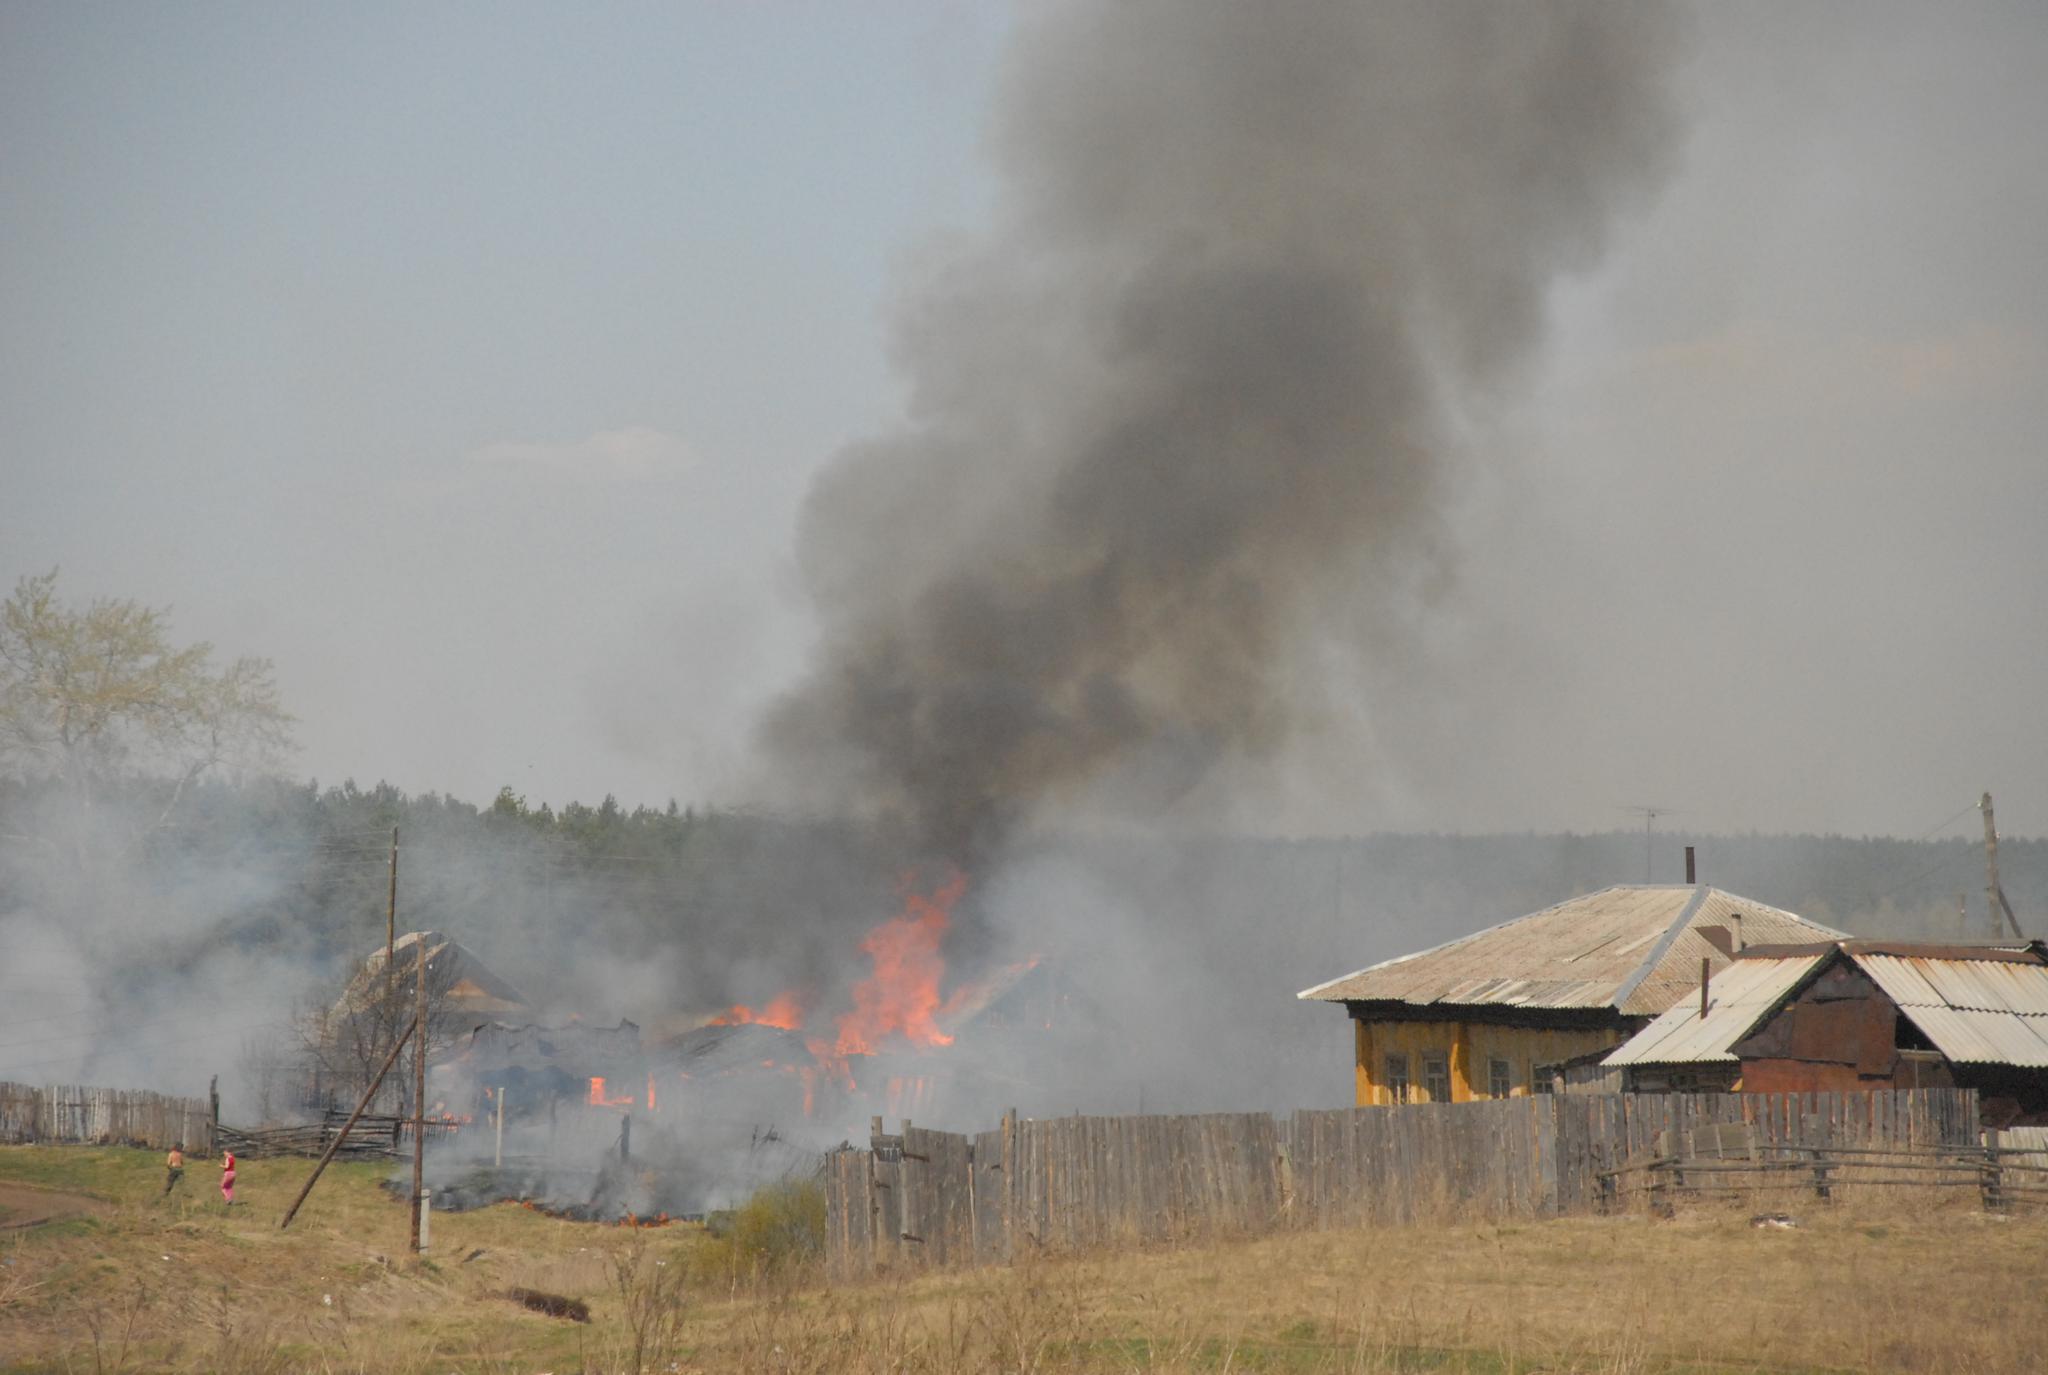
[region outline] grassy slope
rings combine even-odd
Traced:
[[[693,1286],[681,1334],[647,1368],[716,1371],[1184,1370],[1606,1372],[1882,1369],[2011,1372],[2042,1369],[2048,1217],[1996,1223],[1965,1209],[1887,1215],[1846,1209],[1791,1232],[1754,1231],[1739,1217],[1703,1213],[1669,1224],[1633,1219],[1295,1235],[837,1287],[812,1285],[762,1293],[704,1279]],[[188,1169],[185,1198],[164,1204],[157,1157],[142,1152],[0,1147],[0,1177],[100,1194],[116,1204],[110,1216],[0,1235],[0,1369],[114,1369],[558,1372],[626,1369],[626,1305],[612,1282],[615,1257],[686,1264],[705,1240],[695,1228],[640,1233],[557,1221],[513,1206],[435,1218],[433,1259],[422,1266],[405,1257],[406,1211],[376,1188],[377,1167],[337,1166],[288,1233],[275,1226],[308,1161],[244,1161],[241,1208],[221,1210],[211,1162]],[[589,1298],[597,1319],[587,1328],[526,1313],[501,1297],[514,1284]]]

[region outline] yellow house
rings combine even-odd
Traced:
[[[1301,992],[1300,999],[1342,1003],[1353,1022],[1356,1101],[1359,1106],[1483,1099],[1552,1091],[1559,1066],[1617,1045],[1686,996],[1697,996],[1702,969],[1719,970],[1744,946],[1838,940],[1841,934],[1782,910],[1704,885],[1631,885],[1606,888],[1421,952],[1387,960]]]

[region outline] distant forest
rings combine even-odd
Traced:
[[[864,927],[893,905],[904,864],[855,825],[716,808],[530,804],[507,787],[487,806],[379,785],[203,781],[181,799],[170,822],[123,848],[124,896],[214,897],[208,937],[283,946],[319,962],[352,960],[383,939],[391,829],[400,835],[400,930],[433,925],[484,948],[542,937],[633,956],[683,940],[777,944],[762,933]],[[1930,939],[1985,939],[2001,933],[1986,914],[1982,841],[1974,809],[1939,839],[1797,835],[1694,835],[1678,830],[1589,834],[1402,834],[1294,839],[1036,836],[1024,851],[1070,854],[1131,899],[1174,907],[1156,920],[1211,931],[1238,919],[1285,927],[1301,924],[1378,947],[1387,935],[1439,940],[1608,884],[1681,881],[1684,845],[1697,846],[1701,880],[1859,934]],[[2029,935],[2048,930],[2048,839],[2004,837],[1998,850],[2003,887]],[[65,863],[17,840],[0,870],[0,917],[82,891]],[[57,790],[0,780],[0,832],[33,836],[33,815]],[[166,785],[140,781],[123,805],[139,817],[153,812]],[[524,958],[510,947],[494,954],[509,967]]]

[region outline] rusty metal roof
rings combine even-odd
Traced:
[[[1696,988],[1701,958],[1723,967],[1729,959],[1702,931],[1717,926],[1744,943],[1828,940],[1843,935],[1782,910],[1706,886],[1632,885],[1603,889],[1427,950],[1377,964],[1302,992],[1300,998],[1328,1001],[1397,1001],[1419,1006],[1487,1005],[1555,1009],[1610,1008],[1629,1015],[1654,1016]]]
[[[1708,986],[1708,1014],[1703,1020],[1697,996],[1683,998],[1606,1057],[1602,1063],[1611,1066],[1735,1061],[1732,1047],[1784,1001],[1827,958],[1825,947],[1821,952],[1772,958],[1738,959],[1711,977]]]
[[[1695,999],[1678,1002],[1606,1058],[1607,1066],[1734,1061],[1733,1047],[1794,993],[1809,974],[1837,952],[1855,962],[1950,1062],[2048,1067],[2048,956],[2037,946],[1970,947],[1882,942],[1845,941],[1826,945],[1769,951],[1745,956],[1714,975],[1709,983],[1709,1014],[1703,1022]]]
[[[1917,958],[1899,954],[1851,955],[1948,1060],[1961,1063],[1991,1063],[2048,1068],[2048,962],[2018,963],[1995,959]]]

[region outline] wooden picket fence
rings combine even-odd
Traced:
[[[1498,1219],[1544,1217],[1614,1206],[1613,1171],[1727,1123],[1745,1123],[1744,1137],[1765,1147],[1815,1150],[1957,1148],[1979,1141],[1974,1090],[1931,1089],[1863,1094],[1538,1096],[1492,1101],[1267,1114],[1022,1119],[1007,1113],[998,1128],[971,1136],[914,1127],[886,1136],[875,1118],[868,1150],[842,1149],[826,1160],[828,1257],[837,1273],[853,1275],[904,1264],[924,1266],[1002,1262],[1030,1253],[1281,1228],[1403,1224],[1438,1218]]]
[[[215,1145],[211,1110],[208,1102],[142,1091],[71,1085],[32,1086],[0,1081],[0,1144],[118,1144],[164,1149],[181,1143],[187,1152],[210,1153]]]

